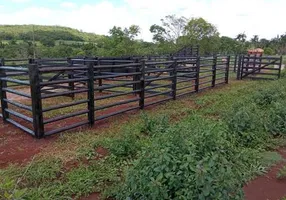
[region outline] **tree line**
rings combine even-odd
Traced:
[[[131,25],[130,27],[124,28],[115,26],[111,28],[108,36],[102,36],[64,27],[50,26],[38,26],[32,27],[32,25],[8,26],[0,26],[0,57],[11,58],[22,58],[33,57],[34,53],[38,57],[64,57],[87,56],[116,56],[155,55],[170,54],[185,46],[195,45],[199,45],[201,55],[224,54],[241,54],[246,53],[247,49],[254,48],[263,48],[268,55],[281,54],[286,54],[286,34],[282,34],[272,39],[259,38],[258,34],[248,39],[245,33],[240,33],[234,38],[225,36],[221,36],[216,27],[202,18],[196,18],[188,19],[184,17],[178,17],[175,15],[169,15],[161,19],[161,24],[153,24],[150,28],[153,38],[153,42],[147,42],[143,40],[138,40],[137,37],[140,33],[141,29],[138,25]]]

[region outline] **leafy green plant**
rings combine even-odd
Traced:
[[[281,179],[279,180],[284,179],[286,178],[286,166],[284,166],[284,167],[280,169],[277,173],[276,177],[278,178],[276,179]]]
[[[243,177],[239,169],[234,166],[237,161],[233,160],[236,154],[236,148],[228,139],[225,129],[221,126],[206,122],[201,117],[192,116],[181,124],[170,128],[166,130],[166,134],[159,134],[154,139],[151,145],[144,149],[139,159],[134,162],[134,166],[128,170],[124,186],[117,193],[116,198],[121,199],[222,199],[242,199],[243,195],[241,181]]]
[[[285,96],[285,91],[281,90],[281,87],[268,87],[270,88],[259,89],[258,92],[257,90],[253,96],[254,101],[257,105],[262,106],[267,106],[271,104],[276,102],[284,96]],[[276,85],[274,86],[279,86],[277,85]]]
[[[17,187],[17,183],[15,180],[5,177],[1,177],[0,182],[0,199],[13,200],[20,200],[24,199],[25,193],[26,193],[26,189],[18,189]]]
[[[157,133],[164,133],[164,132],[169,126],[169,119],[168,117],[164,115],[160,116],[155,116],[151,117],[148,115],[144,113],[141,115],[142,121],[142,123],[140,127],[140,131],[143,133],[147,135],[153,135]]]
[[[275,104],[270,110],[268,114],[268,119],[266,124],[265,125],[267,131],[274,135],[285,134],[286,134],[286,102],[285,100],[282,104],[281,102]]]
[[[120,158],[129,157],[134,157],[141,148],[140,139],[136,134],[130,134],[126,133],[121,137],[109,139],[108,141],[105,141],[105,147],[109,150],[111,154],[115,155],[115,156]]]

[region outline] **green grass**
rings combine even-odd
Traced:
[[[100,192],[104,195],[125,199],[133,195],[132,191],[141,190],[167,198],[171,197],[163,195],[177,195],[171,191],[180,191],[183,196],[190,195],[188,199],[196,199],[197,195],[202,195],[206,198],[216,198],[225,199],[223,190],[238,191],[231,199],[240,199],[243,195],[240,188],[246,181],[264,173],[274,163],[281,160],[281,156],[272,151],[283,141],[283,134],[277,142],[270,130],[283,131],[279,125],[275,125],[268,117],[267,112],[279,117],[285,114],[275,111],[276,106],[285,105],[284,96],[281,92],[286,85],[286,80],[282,79],[278,81],[231,81],[231,84],[189,96],[157,106],[140,114],[133,115],[123,122],[120,116],[113,118],[112,122],[109,127],[92,130],[84,130],[71,134],[61,134],[57,141],[49,146],[32,161],[24,166],[18,166],[14,165],[0,170],[0,196],[4,193],[21,196],[27,199],[67,199],[72,197],[76,199],[94,192]],[[174,176],[173,173],[181,173],[176,169],[181,169],[187,178],[172,185],[170,181],[178,181],[178,175]],[[103,148],[109,153],[105,156],[99,155],[98,148]],[[197,178],[193,171],[203,169],[201,176]],[[262,116],[261,121],[251,115],[252,111],[254,116]],[[261,123],[265,124],[268,129],[261,129]],[[266,95],[269,91],[275,91],[270,97]],[[225,181],[219,185],[211,181]],[[175,189],[174,185],[181,185],[180,189]],[[246,112],[237,112],[237,107]],[[248,116],[247,120],[243,121],[242,116]],[[185,193],[184,188],[194,193]],[[159,171],[155,170],[157,166],[161,167]],[[192,181],[196,178],[197,182]]]
[[[285,64],[286,66],[286,55],[283,56],[283,62],[282,60],[283,64]]]

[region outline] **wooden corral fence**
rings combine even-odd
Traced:
[[[182,48],[178,51],[175,53],[171,55],[174,57],[198,57],[199,55],[199,47],[198,45],[196,46],[187,46]]]
[[[258,79],[272,80],[275,79],[280,78],[281,74],[282,66],[282,56],[266,56],[246,55],[241,55],[243,56],[239,56],[237,70],[237,79],[240,80],[245,78]]]
[[[160,58],[159,62],[157,58],[110,58],[60,59],[21,60],[22,63],[18,64],[19,60],[2,60],[0,70],[1,116],[4,122],[8,122],[37,138],[43,137],[86,125],[92,125],[96,122],[128,111],[143,109],[149,106],[171,100],[223,84],[228,83],[230,57],[214,57],[182,57]]]

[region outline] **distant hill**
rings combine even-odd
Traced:
[[[98,35],[96,34],[83,32],[76,29],[66,27],[56,26],[52,26],[34,25],[34,36],[36,41],[44,42],[55,41],[66,41],[89,42],[95,42],[99,39],[103,37],[102,35]],[[0,41],[15,40],[25,41],[29,41],[33,40],[33,25],[0,25]]]

